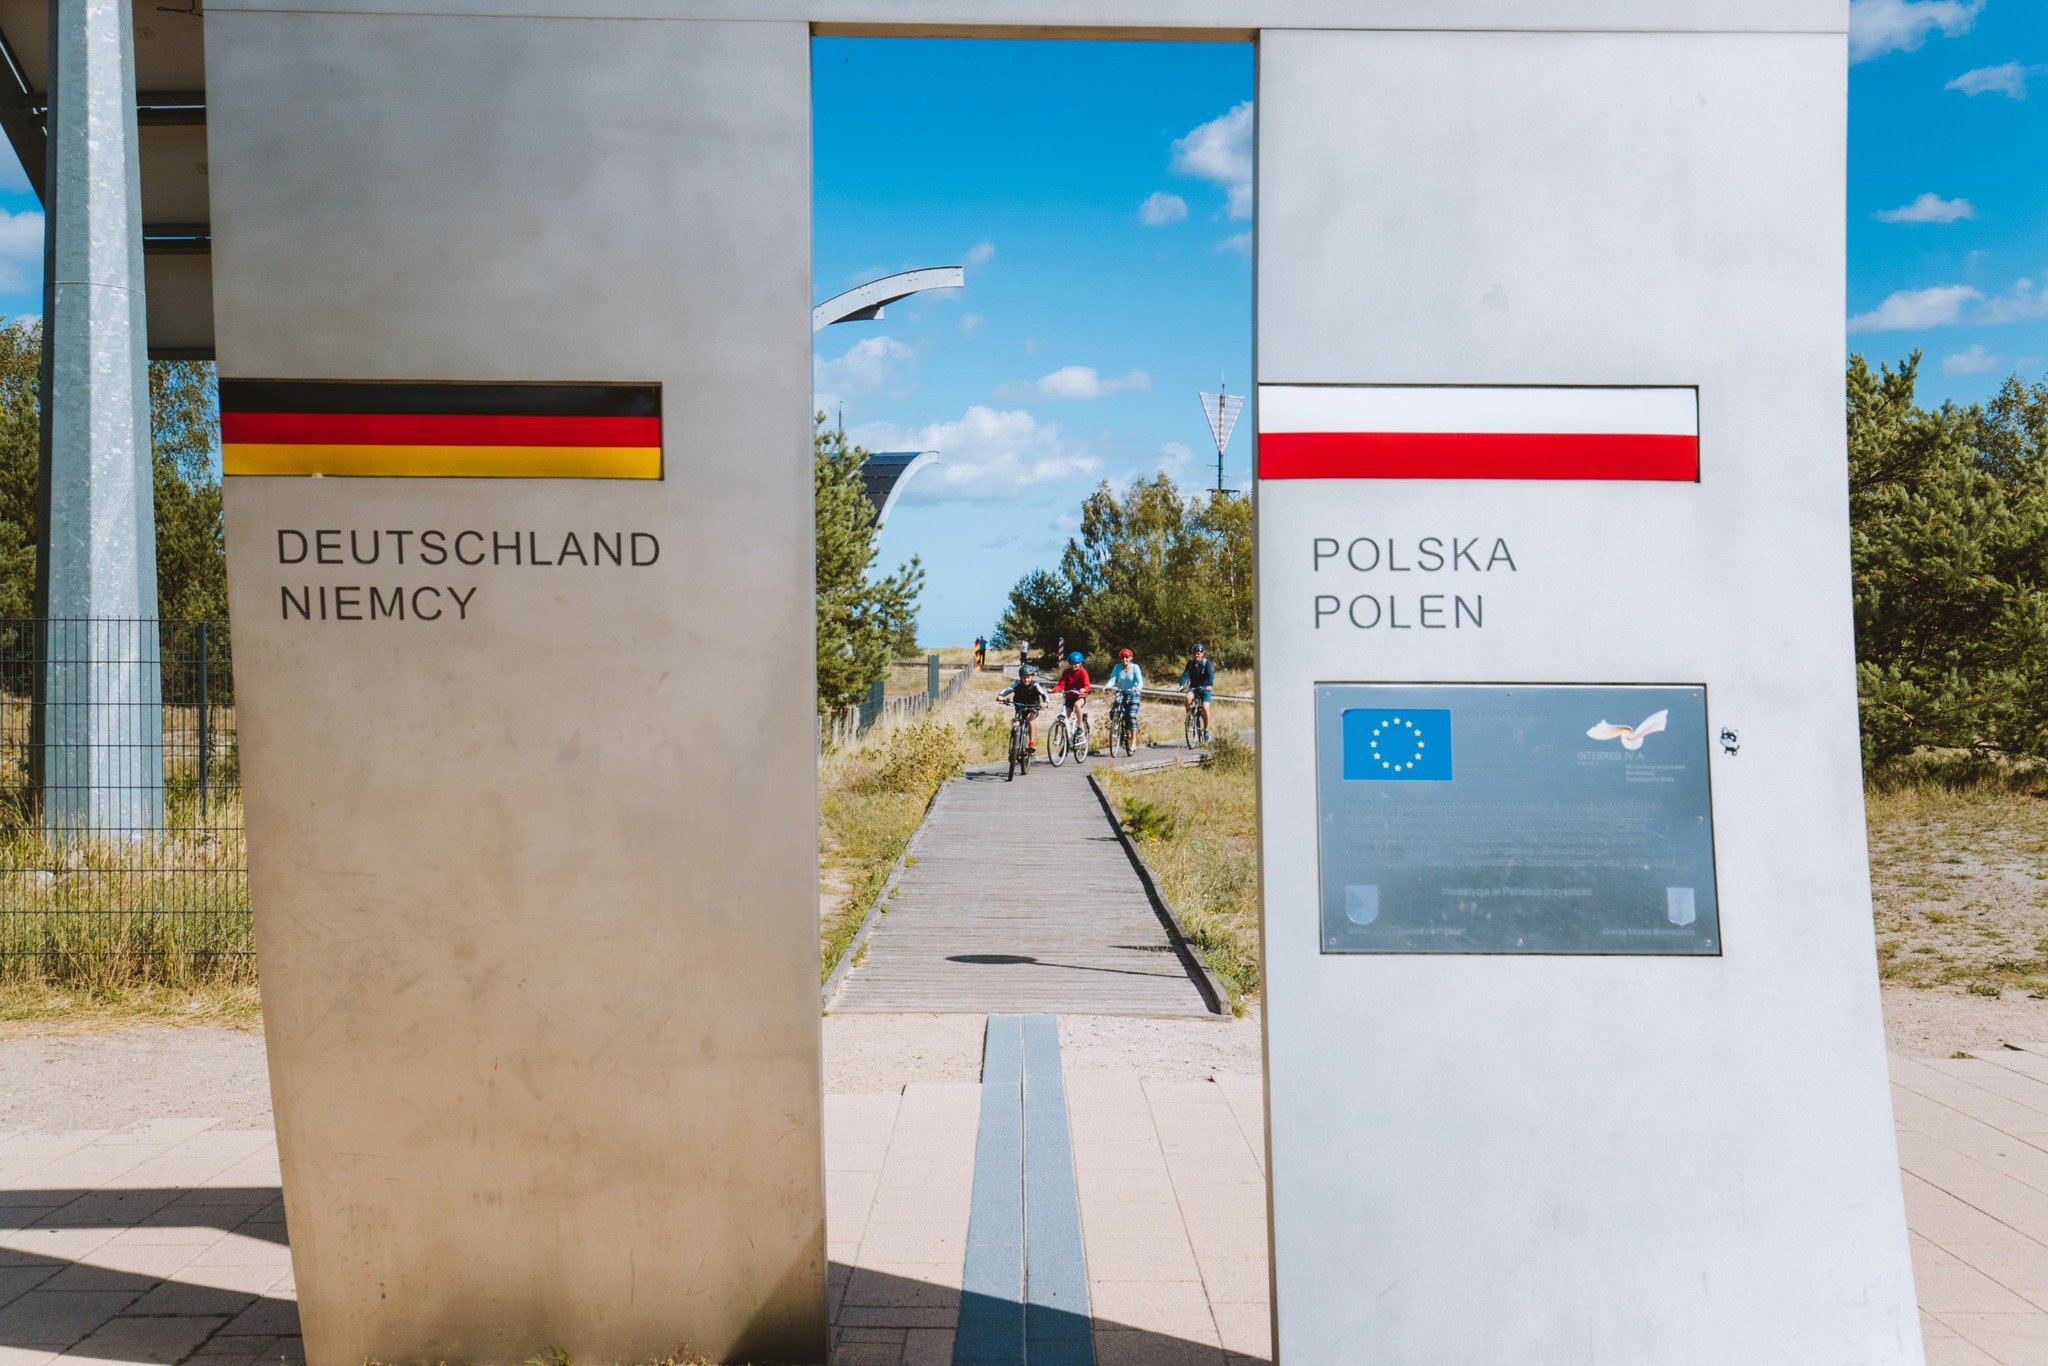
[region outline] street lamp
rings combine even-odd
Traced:
[[[930,289],[964,287],[964,268],[957,265],[916,269],[872,280],[820,303],[813,309],[813,332],[843,321],[882,319],[884,307],[914,293]]]

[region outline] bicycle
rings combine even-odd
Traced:
[[[1120,747],[1127,758],[1134,753],[1137,730],[1137,712],[1138,700],[1135,694],[1119,693],[1113,702],[1111,715],[1110,752],[1112,757]]]
[[[1029,720],[1026,713],[1013,708],[1013,721],[1010,736],[1007,781],[1013,781],[1020,772],[1028,774],[1031,761]]]
[[[1203,727],[1201,713],[1201,702],[1195,694],[1190,693],[1187,698],[1185,709],[1184,728],[1185,747],[1192,749],[1211,740],[1208,731]]]
[[[1067,757],[1073,757],[1078,764],[1085,762],[1091,750],[1092,738],[1085,707],[1076,706],[1070,714],[1064,703],[1051,725],[1048,744],[1050,761],[1056,767],[1061,766]]]

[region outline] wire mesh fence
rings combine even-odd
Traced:
[[[0,978],[36,979],[90,987],[254,979],[229,630],[225,620],[0,619]]]

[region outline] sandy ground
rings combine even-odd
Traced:
[[[226,1028],[149,1025],[118,1029],[96,1027],[88,1032],[66,1033],[46,1028],[0,1036],[0,1126],[60,1130],[120,1128],[145,1118],[214,1117],[227,1129],[261,1129],[271,1125],[271,1109],[262,1033]]]
[[[0,1035],[0,1126],[54,1130],[120,1128],[143,1118],[214,1116],[228,1129],[264,1128],[272,1121],[262,1034],[252,1030],[149,1025],[68,1033],[48,1027]],[[975,1015],[836,1015],[824,1020],[826,1091],[833,1093],[872,1094],[896,1090],[913,1081],[978,1081],[985,1020]],[[1068,1070],[1080,1071],[1134,1070],[1145,1076],[1173,1080],[1205,1079],[1216,1072],[1258,1075],[1261,1055],[1259,1021],[1254,1015],[1230,1021],[1063,1017],[1062,1046]]]
[[[1068,1071],[1134,1071],[1145,1077],[1166,1080],[1205,1080],[1218,1072],[1257,1076],[1261,1070],[1260,1026],[1255,1012],[1241,1019],[1153,1019],[1105,1016],[1063,1016],[1060,1021],[1063,1062]],[[972,1015],[887,1015],[841,1014],[825,1018],[825,1088],[828,1093],[873,1094],[900,1089],[911,1081],[979,1081],[985,1017]]]
[[[2002,999],[1973,995],[1954,988],[1917,989],[1889,984],[1882,990],[1888,1049],[1907,1056],[1946,1058],[1957,1052],[1973,1052],[1996,1048],[2005,1042],[2048,1045],[2048,1002],[2010,991]]]
[[[53,1130],[118,1128],[149,1117],[210,1116],[232,1129],[265,1128],[271,1116],[262,1034],[248,1030],[150,1025],[72,1033],[49,1029],[0,1035],[0,1126]],[[1259,1075],[1262,1067],[1260,1027],[1256,1012],[1228,1021],[1082,1016],[1061,1018],[1062,1055],[1069,1072],[1130,1071],[1161,1080],[1203,1080],[1215,1074]],[[912,1081],[978,1081],[985,1019],[970,1015],[836,1015],[824,1020],[825,1089],[830,1093],[869,1094],[898,1090]],[[1888,1047],[1908,1056],[1935,1057],[1994,1049],[2006,1041],[2048,1044],[2048,1003],[2012,993],[1999,1000],[1950,989],[1922,990],[1888,985],[1883,992]]]

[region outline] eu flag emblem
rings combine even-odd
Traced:
[[[1451,713],[1448,709],[1350,709],[1342,713],[1343,779],[1445,781],[1452,780]]]

